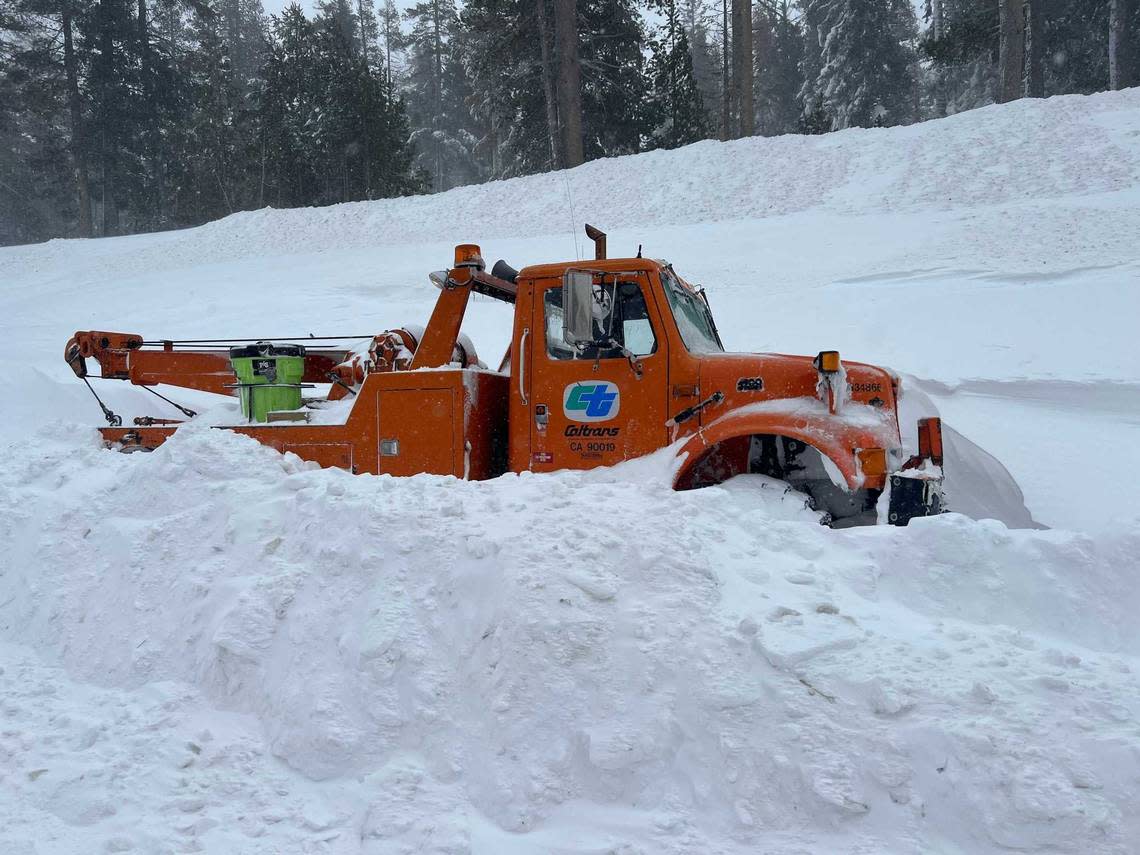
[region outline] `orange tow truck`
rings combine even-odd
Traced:
[[[280,346],[304,360],[299,387],[330,383],[326,398],[268,414],[267,420],[218,426],[326,467],[397,476],[431,473],[475,480],[521,471],[544,472],[611,465],[670,447],[676,451],[674,488],[691,490],[751,472],[773,477],[802,492],[833,526],[880,522],[899,524],[943,510],[941,425],[937,418],[920,420],[915,453],[903,453],[898,420],[899,377],[884,368],[842,360],[835,350],[808,356],[725,352],[704,291],[689,284],[663,260],[606,257],[605,234],[587,225],[596,259],[535,265],[516,271],[500,260],[488,273],[478,245],[458,245],[451,270],[430,274],[441,293],[426,327],[387,330],[356,346],[312,346],[319,338]],[[66,343],[65,360],[86,383],[88,357],[99,363],[102,378],[127,380],[151,391],[160,384],[230,395],[237,385],[231,353],[264,353],[269,366],[278,347],[274,340],[147,340],[131,333],[78,332]],[[512,343],[496,371],[483,366],[460,327],[473,292],[514,305]],[[144,416],[129,426],[100,402],[109,425],[100,429],[108,445],[126,451],[153,451],[184,422]]]

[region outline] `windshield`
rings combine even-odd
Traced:
[[[692,353],[724,352],[724,348],[720,340],[708,306],[695,290],[679,279],[670,267],[666,266],[661,269],[660,273],[665,292],[685,346]]]

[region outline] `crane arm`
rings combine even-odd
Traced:
[[[79,378],[88,377],[86,359],[93,358],[99,365],[101,378],[126,380],[136,385],[148,386],[163,384],[227,395],[231,392],[227,387],[235,381],[230,362],[228,342],[225,347],[211,347],[222,342],[181,342],[166,340],[150,342],[135,334],[100,331],[81,331],[74,334],[65,347],[65,360]],[[304,383],[326,383],[330,372],[350,355],[351,350],[342,347],[313,349],[306,347]],[[242,342],[251,342],[257,339],[243,339]]]

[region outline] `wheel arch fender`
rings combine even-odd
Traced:
[[[864,479],[857,465],[853,451],[860,444],[852,434],[860,433],[826,415],[786,410],[766,409],[760,412],[747,408],[720,417],[688,438],[676,453],[678,462],[673,479],[673,488],[677,490],[691,489],[701,467],[717,449],[729,447],[736,441],[741,442],[755,435],[776,435],[799,441],[817,450],[837,471],[848,490],[856,490],[864,486]]]

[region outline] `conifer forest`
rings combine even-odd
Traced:
[[[1126,88],[1140,81],[1140,0],[545,0],[420,0],[323,0],[269,10],[258,0],[0,0],[0,244],[137,233],[193,226],[243,210],[323,205],[412,194],[579,165],[593,159],[754,135],[821,134],[847,128],[905,125],[1015,99]]]

